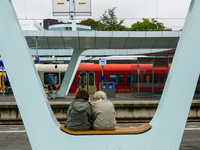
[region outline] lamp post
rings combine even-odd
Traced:
[[[70,16],[72,23],[72,31],[76,31],[76,23],[75,10],[75,0],[70,0]]]

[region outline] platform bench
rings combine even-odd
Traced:
[[[121,127],[114,129],[116,130],[102,131],[96,130],[80,131],[72,131],[66,128],[64,123],[61,125],[60,129],[65,132],[72,135],[105,135],[122,134],[138,134],[143,133],[147,131],[153,127],[148,123],[146,123],[142,125],[137,127]]]

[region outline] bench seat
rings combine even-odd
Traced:
[[[137,127],[124,127],[116,128],[115,130],[105,131],[92,130],[84,131],[72,131],[66,128],[65,125],[66,124],[62,124],[60,128],[63,131],[69,134],[76,135],[106,135],[121,134],[138,134],[148,131],[152,126],[148,123],[146,123],[142,125]]]

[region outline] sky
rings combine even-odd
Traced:
[[[160,22],[163,22],[167,28],[172,28],[172,30],[178,30],[182,29],[187,13],[191,0],[135,0],[91,0],[92,16],[77,16],[77,23],[84,19],[91,18],[95,20],[99,20],[102,15],[106,10],[111,8],[116,7],[115,14],[119,20],[125,19],[123,25],[130,27],[134,23],[138,21],[142,21],[142,18],[146,18],[150,19],[154,18]],[[52,0],[12,0],[18,19],[21,20],[31,20],[33,19],[40,23],[44,19],[50,18],[53,19],[58,19],[64,21],[70,21],[69,16],[53,16],[52,11]],[[67,0],[60,0],[61,2]]]

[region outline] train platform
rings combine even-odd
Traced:
[[[26,131],[23,125],[0,125],[0,150],[31,150],[30,142],[29,142]],[[179,150],[199,150],[200,148],[200,122],[187,122],[184,133]],[[151,106],[157,106],[161,97],[161,96],[154,95],[156,96],[136,96],[129,94],[116,94],[116,98],[109,98],[113,103],[118,104],[128,105],[133,104],[133,105],[138,104],[136,105]],[[66,97],[62,98],[56,98],[56,100],[50,99],[49,100],[51,106],[56,106],[60,105],[64,107],[72,102],[75,96],[74,94],[68,94]],[[0,95],[0,108],[9,107],[17,107],[17,105],[14,96],[6,96]],[[138,126],[142,124],[137,123],[119,123],[116,125],[120,127],[131,126]],[[195,105],[200,106],[200,97],[196,96],[197,97],[194,97],[192,105]],[[93,95],[91,93],[90,97],[91,101],[93,99]]]
[[[114,104],[134,104],[132,103],[139,104],[158,104],[160,100],[161,96],[160,95],[146,96],[136,96],[129,93],[125,93],[121,94],[121,93],[119,94],[117,93],[114,98],[107,98],[112,101],[113,101]],[[49,103],[52,105],[62,105],[70,104],[70,102],[74,100],[75,96],[74,94],[69,94],[63,98],[56,98],[55,100],[51,98],[50,100],[49,98]],[[10,96],[0,95],[0,105],[2,105],[11,104],[16,105],[16,101],[14,96],[12,95]],[[200,96],[195,96],[193,99],[193,104],[200,104]],[[90,100],[93,100],[93,94],[90,94]]]
[[[116,94],[116,98],[109,98],[113,103],[115,106],[116,118],[120,119],[122,118],[126,118],[134,120],[137,120],[135,121],[136,123],[138,119],[143,120],[142,122],[146,121],[150,121],[153,117],[156,111],[160,101],[161,96],[160,95],[148,96],[137,96],[130,94]],[[8,119],[13,119],[17,121],[17,119],[21,119],[21,115],[19,110],[15,99],[14,96],[4,96],[0,95],[0,119],[5,121]],[[67,109],[68,107],[75,97],[75,95],[73,94],[68,94],[67,96],[63,98],[49,99],[49,102],[51,106],[53,112],[56,118],[61,121],[61,120],[65,120],[67,116],[66,117]],[[200,121],[200,97],[196,96],[193,99],[189,114],[188,115],[188,121]],[[90,95],[90,100],[93,100],[93,94]],[[4,123],[0,123],[1,124],[6,124]]]
[[[32,150],[30,144],[26,131],[23,125],[0,125],[0,150]],[[181,143],[179,150],[199,150],[200,148],[200,122],[190,122],[186,124],[186,125]],[[142,124],[136,123],[119,123],[117,125],[118,127],[137,126],[141,125]]]

